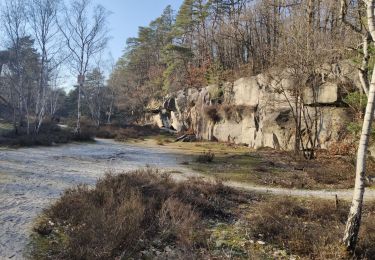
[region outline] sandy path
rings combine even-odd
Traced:
[[[353,190],[309,190],[278,188],[259,186],[250,184],[234,182],[225,182],[224,184],[230,187],[247,191],[252,191],[277,195],[281,195],[299,197],[309,198],[309,197],[313,198],[330,199],[335,199],[337,194],[339,200],[351,201],[353,194]],[[371,190],[367,189],[365,193],[365,201],[375,201],[375,190]]]

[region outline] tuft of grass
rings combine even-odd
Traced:
[[[215,155],[212,151],[206,151],[204,152],[196,158],[196,161],[199,163],[212,163],[214,161]]]
[[[215,105],[211,105],[213,106],[206,106],[204,109],[205,114],[212,122],[216,123],[222,120],[219,110],[219,106]]]

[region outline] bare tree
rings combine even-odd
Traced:
[[[111,121],[115,104],[116,99],[116,95],[117,83],[116,77],[113,73],[115,69],[115,63],[112,55],[110,53],[108,62],[110,71],[112,73],[108,79],[107,80],[107,86],[106,90],[107,104],[108,105],[105,113],[106,113],[107,118],[106,123],[111,125]]]
[[[96,127],[100,126],[102,115],[102,111],[104,103],[105,87],[104,83],[105,79],[102,71],[98,63],[98,67],[87,73],[87,78],[85,83],[83,89],[85,100],[91,116],[91,118],[95,123]]]
[[[347,0],[340,0],[340,20],[348,27],[353,31],[361,36],[363,41],[361,45],[357,48],[354,49],[362,55],[362,61],[361,66],[358,70],[360,82],[364,92],[368,97],[369,91],[369,81],[368,77],[369,67],[369,61],[370,57],[369,52],[369,44],[371,41],[371,37],[370,33],[363,22],[362,15],[364,16],[365,9],[364,2],[360,0],[354,8],[355,15],[351,15],[349,12],[351,9],[349,5]]]
[[[360,140],[357,154],[356,175],[354,193],[351,207],[347,222],[343,241],[347,249],[351,251],[355,249],[357,243],[359,230],[361,222],[363,203],[365,188],[366,162],[366,157],[373,118],[374,118],[375,100],[375,69],[372,75],[371,83],[369,84],[368,101],[366,108]],[[372,42],[374,45],[375,33],[375,0],[366,0],[365,2],[367,9],[367,19],[369,32],[372,38]]]
[[[60,77],[57,72],[50,75],[49,82],[49,86],[47,90],[46,97],[46,111],[52,120],[55,116],[57,110],[61,105],[60,98],[65,95],[65,91],[58,85],[61,85]]]
[[[16,133],[18,133],[18,128],[17,121],[21,122],[25,103],[24,90],[21,78],[22,74],[21,53],[20,54],[21,45],[21,41],[26,35],[25,4],[23,0],[6,0],[1,11],[1,18],[3,27],[7,40],[7,45],[13,49],[12,56],[13,65],[15,72],[8,83],[10,88],[9,91],[9,99],[13,109],[13,126]]]
[[[92,11],[92,18],[90,18],[90,14],[91,0],[73,0],[68,8],[65,8],[64,26],[61,22],[60,25],[60,29],[64,36],[66,44],[70,51],[73,69],[78,75],[78,86],[77,117],[76,133],[80,135],[81,127],[80,123],[81,117],[81,93],[87,71],[94,56],[101,52],[105,48],[108,41],[107,18],[109,13],[103,6],[99,5],[95,6]]]
[[[59,29],[57,25],[57,13],[61,4],[59,0],[31,0],[28,6],[28,14],[30,25],[32,29],[41,54],[40,61],[40,67],[39,80],[36,98],[35,113],[35,132],[38,133],[46,112],[47,92],[48,84],[50,80],[50,74],[59,67],[59,65],[63,59],[61,54],[61,39],[59,36]]]

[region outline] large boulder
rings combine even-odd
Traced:
[[[306,87],[304,90],[304,101],[306,105],[317,105],[319,104],[332,105],[341,101],[340,99],[339,92],[339,85],[336,83],[327,82],[319,86],[314,90],[314,89],[310,87]]]
[[[239,79],[232,84],[228,83],[220,87],[214,86],[209,86],[200,89],[192,88],[177,92],[167,98],[163,105],[164,112],[160,119],[155,119],[156,123],[171,127],[178,131],[189,130],[194,132],[199,139],[214,140],[239,144],[245,144],[252,148],[269,147],[279,149],[290,150],[294,148],[295,123],[293,90],[301,84],[296,78],[291,76],[290,70],[285,70]],[[321,68],[321,81],[316,90],[313,91],[305,85],[304,94],[305,113],[306,123],[310,126],[316,121],[316,126],[311,130],[317,135],[317,147],[327,148],[332,144],[341,140],[347,124],[350,120],[347,109],[342,102],[343,96],[350,91],[357,89],[357,80],[353,71],[345,61],[342,65],[326,65]],[[302,124],[302,131],[306,133],[306,125]],[[307,136],[303,136],[304,140],[306,143]]]
[[[254,107],[259,103],[260,91],[260,87],[256,77],[253,77],[249,78],[244,78],[240,79],[235,82],[233,87],[234,97],[234,105],[242,106],[241,105],[247,106]]]

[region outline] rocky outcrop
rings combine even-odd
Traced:
[[[300,79],[287,70],[268,73],[246,78],[242,78],[231,84],[227,83],[222,86],[209,86],[199,89],[189,89],[175,93],[167,98],[158,114],[154,116],[154,122],[160,126],[170,127],[178,131],[187,130],[193,131],[199,139],[224,141],[239,144],[245,144],[253,148],[266,147],[289,150],[294,148],[295,122],[295,98],[293,94],[297,86],[303,86],[302,93],[305,112],[303,116],[307,119],[302,127],[302,132],[315,131],[317,147],[327,148],[332,144],[340,141],[343,136],[350,118],[343,99],[348,92],[353,91],[359,87],[356,70],[347,62],[321,68],[318,75],[313,80],[319,80],[318,84],[314,84],[315,89],[309,86],[309,77],[303,85]],[[307,120],[316,120],[317,124],[311,129],[311,124]]]

